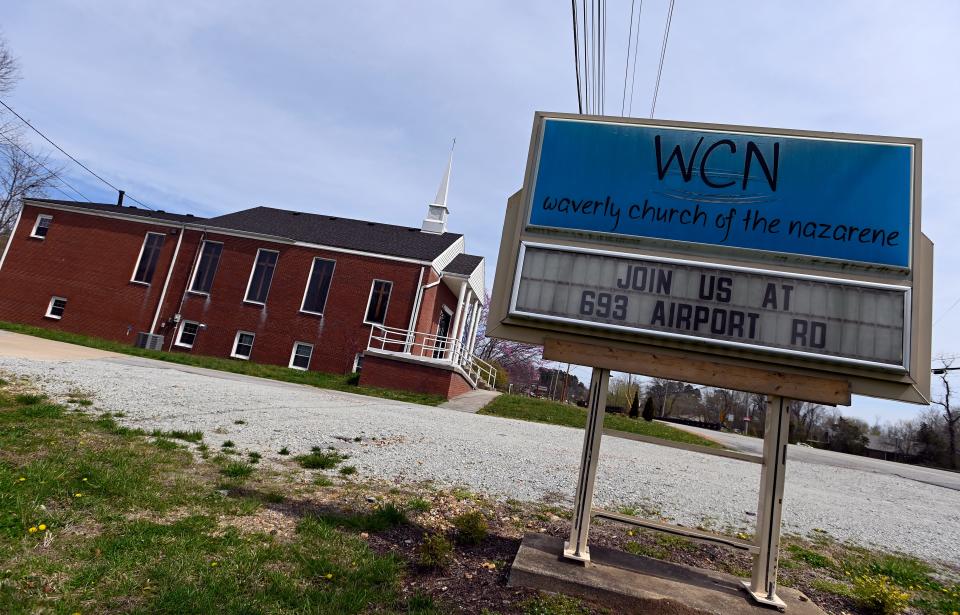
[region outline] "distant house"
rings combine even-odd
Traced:
[[[27,198],[0,259],[0,319],[85,334],[167,351],[224,357],[334,373],[361,371],[361,384],[426,392],[451,397],[492,381],[493,369],[472,355],[484,294],[484,258],[466,253],[464,236],[446,231],[449,164],[441,187],[420,228],[257,206],[211,219],[109,204]]]
[[[873,458],[904,463],[915,463],[922,450],[923,445],[916,442],[902,443],[898,443],[882,436],[867,434],[868,441],[865,451],[866,455]]]

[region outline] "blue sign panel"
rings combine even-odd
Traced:
[[[727,246],[898,267],[910,266],[913,145],[908,144],[702,130],[673,127],[545,118],[531,202],[530,224],[536,226]]]

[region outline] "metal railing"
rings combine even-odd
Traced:
[[[368,342],[368,349],[403,355],[431,362],[440,362],[457,365],[470,377],[476,385],[492,389],[495,385],[496,371],[493,366],[479,358],[466,352],[465,346],[461,340],[446,336],[439,336],[427,333],[389,327],[372,325]]]

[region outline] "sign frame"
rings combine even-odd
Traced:
[[[642,329],[622,325],[582,320],[560,316],[539,314],[520,310],[516,307],[526,248],[536,248],[583,254],[592,254],[637,260],[639,255],[592,248],[580,248],[528,241],[521,241],[517,265],[509,305],[509,315],[526,318],[564,323],[580,327],[616,330],[639,336],[661,337],[778,355],[799,357],[890,371],[899,374],[909,371],[910,360],[911,334],[907,324],[910,320],[912,289],[908,286],[842,279],[810,274],[788,274],[778,271],[715,263],[705,263],[675,258],[644,256],[643,260],[667,264],[699,267],[762,275],[781,276],[793,280],[802,280],[901,292],[905,294],[904,305],[903,366],[845,357],[834,357],[810,352],[725,340],[720,340],[674,332]]]
[[[535,112],[523,188],[508,199],[491,300],[487,336],[540,345],[551,339],[572,343],[601,343],[612,349],[680,358],[688,357],[720,366],[762,371],[781,379],[795,377],[848,382],[853,394],[927,405],[930,399],[933,261],[933,243],[920,231],[921,187],[919,172],[922,159],[921,140],[848,134],[657,120]],[[791,256],[728,246],[717,246],[528,226],[531,192],[541,123],[547,118],[555,118],[677,127],[705,130],[853,139],[884,142],[895,141],[914,144],[914,163],[917,174],[913,182],[912,232],[910,268],[871,265],[826,259]],[[632,257],[674,259],[761,270],[788,276],[811,275],[847,282],[910,287],[909,319],[904,328],[910,334],[909,372],[898,373],[869,366],[845,364],[784,355],[771,360],[771,354],[732,348],[720,348],[685,340],[648,337],[563,323],[547,323],[509,313],[521,242],[548,244],[551,248],[568,248],[618,252]],[[676,371],[676,379],[696,382],[689,372]],[[668,370],[660,370],[660,377],[671,377]],[[618,369],[613,360],[606,367]]]

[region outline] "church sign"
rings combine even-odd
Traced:
[[[523,189],[509,199],[489,316],[488,335],[536,344],[558,341],[611,348],[610,370],[618,348],[660,356],[848,382],[851,393],[925,404],[929,398],[932,273],[932,243],[919,231],[921,142],[917,139],[537,112],[535,116]],[[673,377],[691,379],[686,371]]]
[[[909,267],[916,155],[916,145],[911,140],[803,136],[741,130],[709,130],[660,125],[644,125],[546,117],[540,124],[529,223],[533,226],[716,245],[894,267]]]

